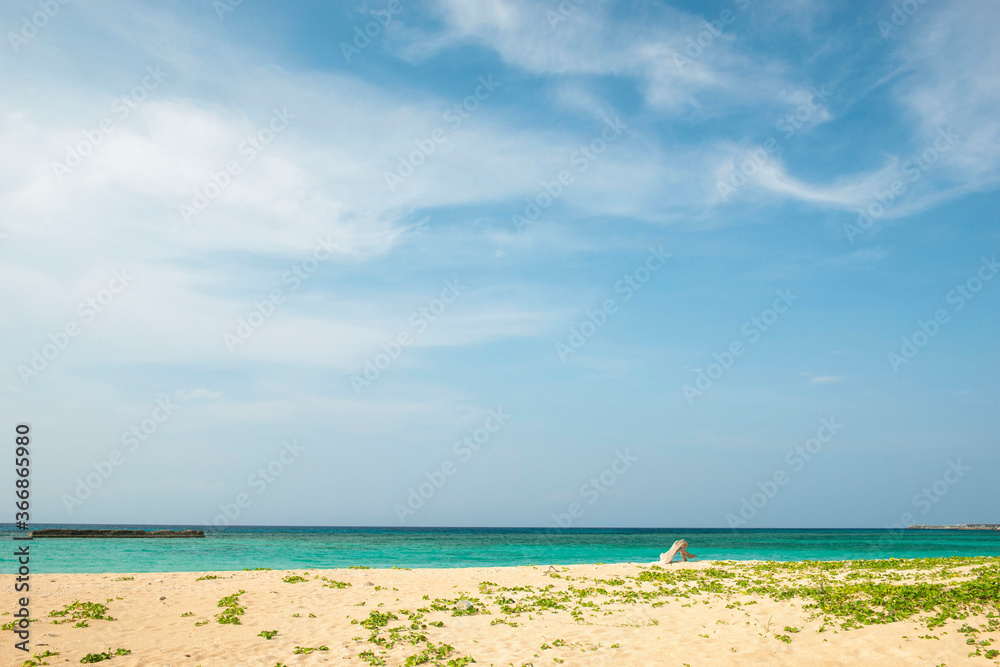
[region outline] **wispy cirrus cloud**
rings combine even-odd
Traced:
[[[437,0],[435,7],[443,26],[437,31],[402,29],[396,34],[396,47],[402,56],[421,60],[455,45],[468,44],[493,49],[508,63],[538,75],[559,76],[601,76],[624,77],[633,80],[649,105],[662,112],[681,113],[695,108],[712,114],[708,107],[724,99],[727,104],[756,104],[777,99],[793,103],[805,90],[787,76],[786,67],[780,60],[756,58],[741,50],[731,26],[743,20],[750,1],[739,1],[723,7],[718,16],[699,16],[665,5],[644,5],[639,14],[625,19],[616,14],[614,4],[604,0],[587,3],[564,3],[573,10],[568,12],[557,6],[523,0]]]

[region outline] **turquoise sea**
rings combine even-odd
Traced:
[[[675,529],[416,528],[236,527],[208,531],[205,539],[37,539],[30,542],[32,573],[218,571],[260,567],[276,569],[329,568],[362,565],[372,567],[448,567],[568,564],[580,563],[653,562],[678,538],[688,539],[691,552],[706,560],[823,560],[1000,555],[1000,531],[915,530],[783,529],[740,530],[679,528]],[[2,573],[15,572],[12,524],[0,525],[7,547],[2,550]],[[55,527],[172,529],[204,529],[204,526],[76,526],[72,525],[32,525],[36,529]]]

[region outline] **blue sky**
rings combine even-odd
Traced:
[[[1000,139],[999,6],[989,2],[839,3],[805,0],[698,3],[457,0],[287,3],[220,0],[213,3],[4,2],[0,56],[0,239],[3,423],[32,425],[35,521],[97,523],[550,526],[571,520],[574,526],[876,527],[901,523],[996,522],[999,283],[996,272]]]

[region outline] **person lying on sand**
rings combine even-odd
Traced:
[[[660,562],[666,564],[670,563],[677,554],[680,554],[685,563],[690,558],[697,558],[697,556],[688,552],[687,549],[688,545],[687,541],[682,539],[674,542],[674,543],[669,551],[662,554],[661,553]]]

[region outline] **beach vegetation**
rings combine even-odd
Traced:
[[[265,638],[266,640],[270,640],[274,637],[278,635],[278,630],[266,630],[260,632],[257,636]]]
[[[327,583],[321,584],[325,587],[342,589],[353,586],[348,582],[346,582],[329,579],[325,577],[321,577],[319,578]]]
[[[123,576],[115,579],[112,581],[130,581],[135,579],[135,577],[133,576]]]
[[[317,647],[302,647],[296,646],[293,651],[294,654],[309,654],[315,651],[328,651],[329,649],[324,645]]]
[[[427,646],[424,650],[417,654],[409,656],[404,661],[404,667],[410,667],[426,663],[432,660],[438,660],[446,658],[455,648],[447,644],[438,644],[436,645],[431,642],[427,642]]]
[[[114,621],[116,619],[107,615],[108,607],[104,604],[88,602],[81,602],[75,599],[72,603],[65,605],[63,609],[51,611],[48,616],[58,619],[53,621],[53,624],[64,623],[74,621],[84,621],[88,619]],[[82,626],[77,625],[77,627],[87,627],[86,625]]]
[[[398,620],[398,617],[394,614],[390,612],[383,613],[376,611],[371,611],[368,618],[360,622],[360,625],[370,630],[385,626],[392,620]]]
[[[610,586],[622,586],[626,584],[625,580],[618,578],[613,578],[611,579],[595,579],[595,583],[598,583]]]
[[[241,589],[236,593],[218,600],[217,607],[225,609],[216,616],[218,624],[226,624],[241,625],[240,617],[245,613],[245,608],[239,604],[239,597],[247,592]]]
[[[113,653],[109,647],[108,651],[94,654],[86,654],[80,661],[81,663],[90,664],[112,659],[113,657],[118,656],[127,655],[131,653],[131,650],[122,648],[114,649]]]
[[[374,651],[368,650],[363,652],[359,653],[359,657],[370,665],[377,667],[387,664],[384,658],[375,655]]]
[[[451,615],[454,616],[464,616],[475,615],[483,613],[484,609],[480,606],[475,605],[471,602],[465,600],[461,600],[456,605]]]
[[[46,662],[44,658],[58,656],[60,652],[54,652],[46,649],[43,653],[34,653],[31,658],[27,659],[22,663],[22,667],[38,667],[42,665],[49,665],[50,663]]]
[[[194,615],[194,612],[186,612],[182,614],[181,613],[181,617],[189,617]]]
[[[776,614],[759,621],[760,636],[790,644],[795,635],[807,629],[834,634],[873,624],[914,621],[932,630],[958,621],[975,656],[1000,649],[990,646],[991,639],[978,633],[1000,631],[1000,558],[952,558],[827,562],[723,562],[700,568],[666,568],[654,566],[607,578],[571,577],[565,572],[561,580],[541,585],[503,586],[492,580],[478,583],[478,597],[462,593],[455,599],[423,597],[427,605],[414,611],[378,609],[359,623],[372,632],[367,641],[374,647],[358,655],[372,665],[411,660],[409,664],[444,663],[436,654],[444,644],[435,641],[432,632],[443,624],[434,614],[458,616],[499,613],[489,624],[517,626],[520,617],[530,620],[544,614],[568,614],[578,623],[599,623],[602,616],[611,616],[612,627],[656,626],[659,619],[613,618],[622,612],[641,604],[656,607],[673,602],[683,607],[721,603],[719,607],[750,613],[751,606],[768,599],[805,612],[806,627],[779,624]],[[422,644],[420,651],[405,658],[392,650]],[[550,639],[541,650],[579,646]]]
[[[196,578],[196,581],[213,580],[222,578],[216,575],[205,575],[200,577]]]
[[[306,578],[298,575],[288,575],[283,577],[282,581],[286,583],[299,583],[309,581]]]
[[[425,616],[432,609],[422,608],[415,611],[400,609],[397,614],[392,612],[373,612],[359,624],[372,631],[367,641],[383,649],[377,656],[372,649],[359,653],[359,657],[372,665],[384,664],[386,653],[397,647],[425,645],[420,652],[403,658],[403,665],[417,665],[434,661],[434,665],[444,665],[440,661],[452,654],[455,648],[445,643],[438,644],[428,639],[426,632],[429,627],[443,627],[444,623],[440,621],[427,623]],[[476,662],[469,656],[459,656],[448,660],[447,665],[460,666]],[[442,611],[451,609],[451,603],[459,602],[454,600],[441,600]],[[400,624],[391,623],[402,620]]]

